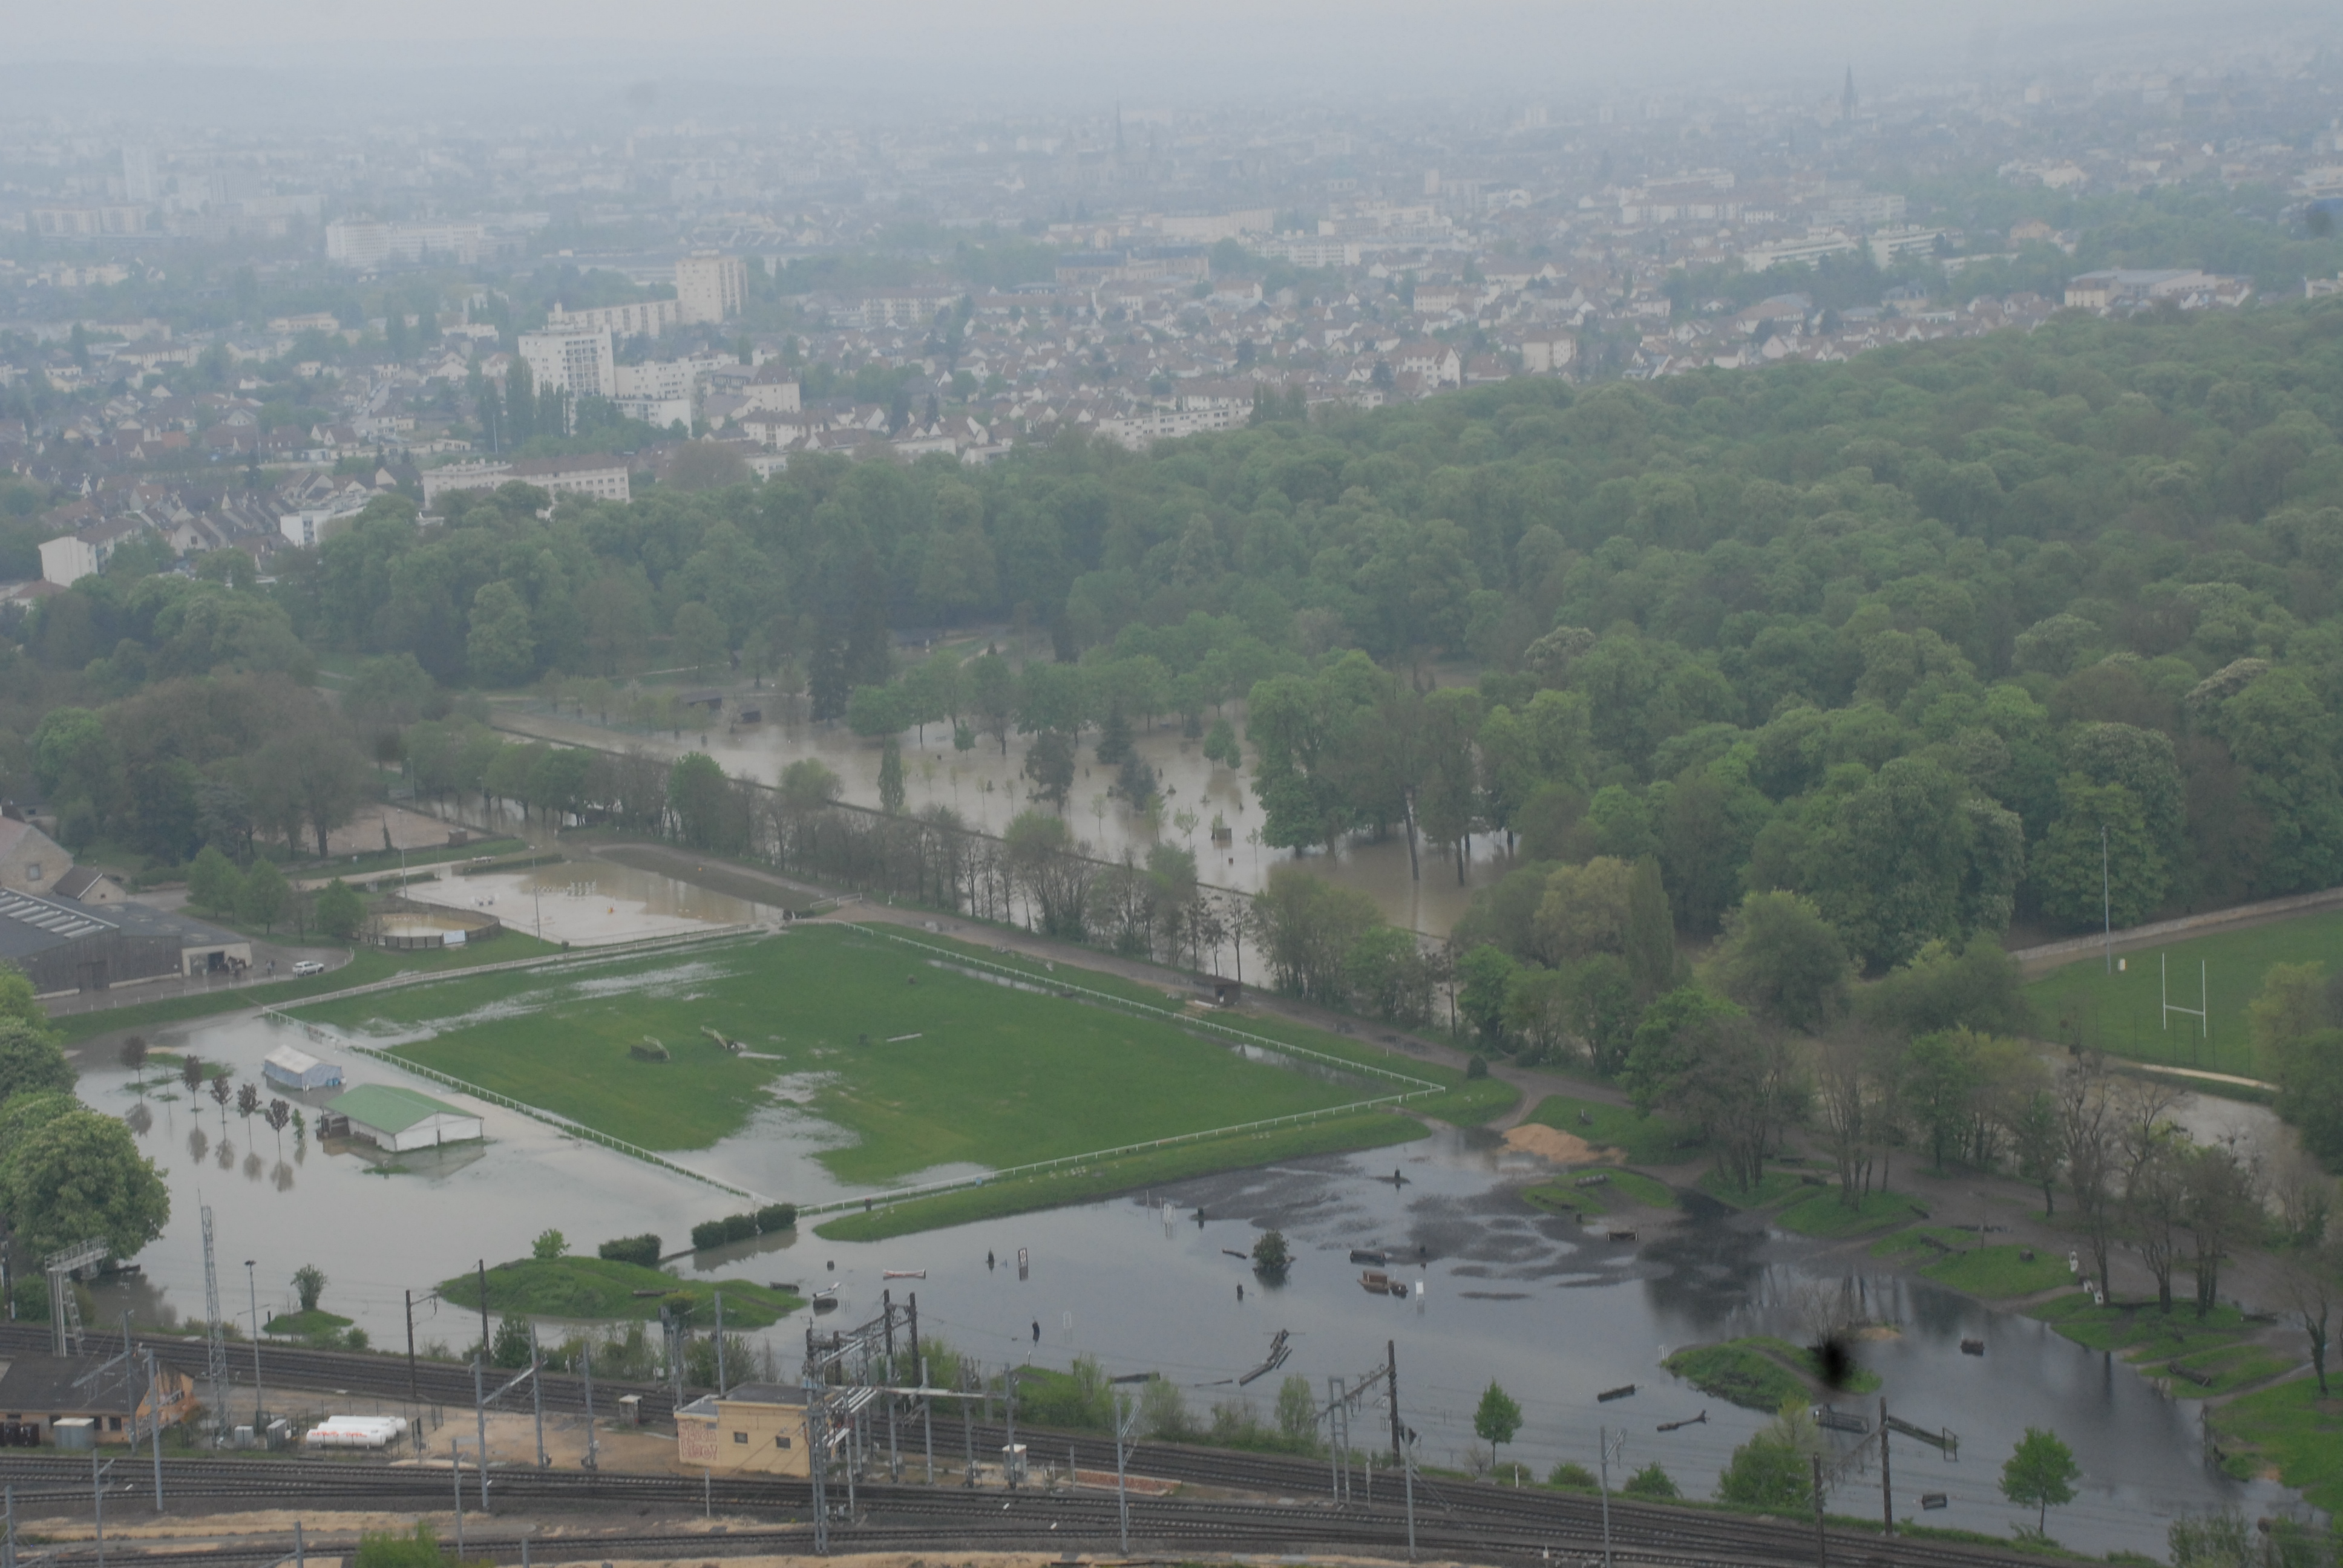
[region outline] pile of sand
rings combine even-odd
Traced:
[[[1523,1123],[1508,1130],[1503,1137],[1508,1148],[1533,1154],[1559,1165],[1577,1165],[1620,1162],[1624,1158],[1623,1151],[1596,1148],[1574,1134],[1541,1124]]]

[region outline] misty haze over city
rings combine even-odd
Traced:
[[[2337,1568],[2343,1540],[2343,12],[2332,2],[1462,0],[1259,3],[83,0],[0,18],[0,1568],[35,1534],[57,1568],[196,1551],[228,1568],[845,1558],[858,1568],[1374,1559],[1532,1565]]]

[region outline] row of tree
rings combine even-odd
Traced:
[[[20,1267],[33,1266],[49,1253],[87,1240],[103,1241],[116,1258],[128,1259],[160,1234],[171,1212],[167,1190],[152,1162],[141,1155],[126,1122],[85,1107],[73,1092],[77,1076],[60,1050],[25,975],[0,963],[0,1210]]]

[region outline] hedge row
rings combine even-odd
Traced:
[[[657,1268],[661,1257],[661,1238],[653,1232],[606,1241],[597,1250],[601,1259],[635,1264],[649,1268]]]
[[[776,1234],[794,1229],[797,1214],[796,1205],[785,1202],[768,1205],[751,1212],[740,1213],[696,1224],[690,1232],[694,1250],[704,1250],[753,1238],[760,1234]]]

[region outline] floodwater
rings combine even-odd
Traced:
[[[508,929],[552,941],[585,947],[685,933],[712,926],[779,923],[784,916],[780,907],[754,902],[608,859],[567,861],[509,871],[468,876],[448,875],[405,886],[402,893],[416,901],[495,915]],[[411,915],[389,919],[411,920],[426,931],[462,925],[459,920]],[[495,824],[501,830],[518,830],[518,819]]]
[[[1264,887],[1270,869],[1296,857],[1259,843],[1260,807],[1251,795],[1249,777],[1202,758],[1200,740],[1182,739],[1174,721],[1136,733],[1133,747],[1156,772],[1162,799],[1155,815],[1135,812],[1109,792],[1117,770],[1096,763],[1086,741],[1066,813],[1073,833],[1101,859],[1142,858],[1158,842],[1193,849],[1204,882],[1249,893]],[[588,720],[541,709],[501,715],[507,726],[549,740],[605,749],[639,749],[662,758],[703,749],[732,774],[771,785],[789,763],[817,757],[839,774],[847,803],[878,809],[880,744],[857,737],[841,724],[818,725],[793,719],[737,729],[649,732],[605,729]],[[1370,896],[1391,922],[1439,939],[1465,912],[1473,889],[1492,883],[1507,869],[1499,838],[1476,836],[1462,884],[1454,862],[1428,845],[1419,845],[1420,876],[1412,875],[1407,844],[1397,835],[1386,840],[1348,842],[1331,859],[1321,849],[1302,858],[1315,873]],[[952,749],[950,726],[932,724],[901,737],[907,812],[945,804],[980,829],[1000,834],[1016,814],[1033,806],[1022,771],[1029,738],[1011,736],[1007,755],[988,737],[965,754]],[[1231,843],[1216,847],[1212,835],[1216,821],[1228,829]],[[1232,719],[1242,727],[1242,706],[1231,704]],[[769,692],[768,710],[787,704]]]
[[[1660,1462],[1690,1496],[1707,1495],[1730,1454],[1765,1419],[1679,1385],[1657,1365],[1669,1348],[1761,1331],[1802,1341],[1815,1290],[1853,1292],[1868,1316],[1901,1331],[1857,1347],[1900,1419],[1959,1436],[1958,1462],[1900,1437],[1893,1457],[1897,1516],[1917,1518],[1924,1492],[1948,1498],[1926,1522],[2001,1533],[2022,1520],[1996,1493],[1999,1467],[2026,1426],[2052,1428],[2074,1448],[2084,1473],[2077,1502],[2052,1514],[2054,1535],[2096,1553],[2125,1547],[2158,1555],[2175,1513],[2235,1503],[2265,1513],[2292,1500],[2279,1487],[2232,1483],[2204,1463],[2196,1404],[2168,1400],[2126,1365],[2059,1339],[2042,1325],[1877,1269],[1865,1253],[1780,1236],[1709,1205],[1637,1243],[1618,1243],[1531,1209],[1515,1192],[1546,1168],[1483,1133],[1448,1132],[1403,1150],[1317,1158],[1181,1183],[1158,1191],[872,1243],[830,1243],[806,1231],[705,1254],[683,1265],[725,1277],[840,1287],[841,1322],[876,1312],[881,1290],[918,1293],[922,1331],[991,1364],[1096,1355],[1112,1374],[1156,1371],[1183,1386],[1192,1412],[1243,1396],[1265,1417],[1283,1376],[1362,1378],[1396,1344],[1403,1413],[1435,1465],[1465,1462],[1474,1404],[1493,1377],[1522,1402],[1527,1422],[1504,1460],[1596,1464],[1598,1427],[1626,1433],[1625,1467]],[[265,1315],[291,1303],[293,1270],[314,1262],[329,1276],[324,1305],[357,1320],[380,1347],[404,1344],[402,1298],[473,1264],[524,1256],[538,1231],[559,1228],[579,1251],[612,1236],[655,1230],[675,1246],[693,1222],[740,1206],[726,1194],[487,1105],[488,1143],[381,1170],[361,1158],[247,1126],[216,1107],[150,1099],[145,1147],[164,1171],[175,1208],[166,1233],[140,1255],[146,1282],[106,1292],[200,1319],[204,1302],[199,1200],[215,1207],[225,1310],[246,1314],[248,1257]],[[684,1158],[802,1201],[840,1190],[812,1158],[835,1132],[778,1111],[717,1149]],[[245,1076],[287,1032],[245,1018],[163,1032],[153,1043],[229,1062]],[[1283,1288],[1265,1289],[1238,1257],[1271,1224],[1285,1231],[1298,1259]],[[1424,1288],[1417,1300],[1366,1294],[1347,1250],[1388,1247],[1394,1274]],[[417,1339],[460,1347],[478,1332],[472,1314],[428,1302],[417,1308]],[[116,1113],[138,1103],[119,1069],[85,1073],[83,1097]],[[1832,1506],[1859,1515],[1880,1505],[1876,1467],[1848,1473]],[[1232,1381],[1259,1361],[1279,1328],[1293,1332],[1292,1360],[1243,1391]],[[389,1066],[307,1041],[357,1082],[397,1081]],[[792,1366],[802,1315],[761,1336]],[[1377,1405],[1353,1422],[1362,1443],[1387,1419]],[[1663,1434],[1655,1427],[1706,1411],[1707,1422]],[[1596,1392],[1633,1382],[1633,1396],[1599,1404]],[[925,1269],[921,1281],[883,1281],[889,1270]],[[1960,1353],[1962,1337],[1985,1340],[1983,1358]],[[1875,1397],[1844,1401],[1875,1420]]]

